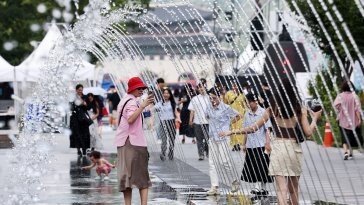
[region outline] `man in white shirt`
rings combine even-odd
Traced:
[[[195,136],[197,141],[197,145],[199,157],[199,160],[204,160],[204,152],[206,152],[206,157],[208,157],[208,147],[207,143],[209,138],[208,131],[209,133],[209,128],[208,121],[206,118],[205,114],[208,106],[209,106],[210,102],[209,97],[206,92],[206,87],[201,83],[197,86],[199,94],[199,95],[196,96],[192,98],[188,108],[190,111],[190,116],[189,123],[193,128]]]

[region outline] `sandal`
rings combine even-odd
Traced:
[[[251,194],[258,196],[267,196],[269,193],[267,190],[261,189],[260,190],[257,188],[255,188],[251,190]]]
[[[258,188],[253,188],[255,189],[252,189],[250,193],[254,195],[258,194],[260,191]]]

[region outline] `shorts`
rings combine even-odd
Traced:
[[[281,139],[274,139],[272,142],[272,151],[270,156],[269,171],[269,175],[278,176],[300,176],[302,172],[302,154],[303,156],[301,145],[294,140],[289,139],[285,139],[279,138]]]

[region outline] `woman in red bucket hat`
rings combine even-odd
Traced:
[[[115,140],[115,144],[117,147],[117,170],[119,191],[124,193],[124,200],[126,205],[131,205],[132,193],[132,188],[139,188],[141,204],[143,205],[147,205],[148,192],[148,188],[151,187],[151,183],[148,171],[148,158],[147,143],[144,134],[142,124],[142,113],[145,107],[146,107],[154,102],[154,96],[151,95],[140,104],[138,98],[142,96],[144,91],[147,87],[139,77],[131,77],[128,82],[128,87],[127,94],[121,101],[118,106],[117,113],[118,111],[118,125]]]

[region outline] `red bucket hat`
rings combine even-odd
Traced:
[[[127,93],[129,93],[139,88],[145,88],[143,89],[147,88],[147,87],[139,77],[133,77],[129,79],[128,84],[128,89]]]

